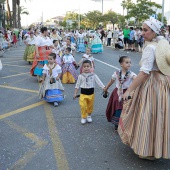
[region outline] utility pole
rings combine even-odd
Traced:
[[[102,16],[103,14],[103,1],[105,0],[102,0]]]
[[[166,1],[162,0],[162,17],[161,22],[164,23],[164,2]]]

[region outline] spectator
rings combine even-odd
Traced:
[[[128,46],[129,50],[134,51],[134,44],[135,38],[134,40],[135,36],[134,38],[135,31],[134,31],[133,27],[130,27],[130,31],[129,44],[129,48]]]
[[[123,49],[123,43],[122,39],[118,38],[117,42],[115,44],[115,49]]]
[[[122,29],[120,27],[119,32],[118,38],[120,38],[123,42],[124,37]]]
[[[107,36],[107,46],[111,46],[112,33],[109,29],[108,31]]]
[[[113,44],[114,46],[117,41],[118,41],[119,31],[116,27],[113,33]]]
[[[139,47],[138,41],[140,36],[139,32],[140,34],[138,26],[135,30],[134,37],[135,51],[138,52],[139,50],[138,45]]]
[[[128,44],[129,40],[130,30],[126,24],[125,30],[124,28],[123,32],[124,38],[125,50],[129,49],[128,48]]]

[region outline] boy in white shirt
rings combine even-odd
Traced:
[[[78,76],[78,79],[75,87],[74,100],[77,96],[77,94],[80,87],[81,89],[81,93],[79,101],[79,103],[81,110],[81,124],[85,124],[86,122],[91,123],[92,121],[91,115],[93,111],[94,103],[94,93],[95,83],[97,83],[104,91],[104,85],[101,81],[96,74],[92,73],[91,72],[91,61],[89,60],[85,60],[82,65],[83,69],[83,73]]]

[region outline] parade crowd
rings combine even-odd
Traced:
[[[162,30],[163,24],[155,19],[148,19],[143,24],[142,28],[135,28],[126,26],[124,29],[116,28],[112,31],[110,30],[106,31],[102,28],[94,31],[90,30],[86,31],[82,29],[73,31],[67,30],[55,29],[49,30],[45,27],[33,29],[31,27],[28,32],[20,31],[17,36],[8,29],[5,35],[1,32],[0,35],[1,49],[10,48],[11,44],[17,48],[17,42],[24,42],[26,46],[24,56],[24,60],[31,64],[30,74],[37,77],[40,84],[39,97],[48,102],[53,103],[55,107],[65,98],[63,84],[71,84],[75,83],[75,88],[73,98],[79,98],[79,102],[81,114],[81,124],[92,123],[92,114],[94,107],[94,101],[95,83],[103,90],[103,97],[107,97],[109,87],[115,82],[115,88],[110,96],[108,104],[106,108],[106,115],[108,122],[112,122],[115,126],[115,131],[118,131],[122,141],[124,143],[131,147],[140,158],[152,160],[161,158],[170,159],[170,128],[169,124],[170,110],[170,26]],[[95,74],[95,60],[92,54],[103,53],[103,45],[111,46],[116,50],[122,50],[134,52],[142,52],[142,56],[140,64],[139,74],[137,75],[130,70],[131,64],[130,56],[120,56],[119,61],[121,69],[114,72],[107,85],[103,84],[98,75]],[[76,53],[82,53],[81,61],[76,61],[74,57]]]

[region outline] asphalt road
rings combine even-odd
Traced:
[[[24,45],[15,49],[13,48],[9,51],[7,51],[1,59],[4,67],[2,71],[0,71],[0,170],[70,170],[137,170],[166,170],[170,169],[170,160],[164,160],[148,161],[138,158],[129,147],[123,144],[120,139],[118,134],[112,129],[114,129],[113,125],[107,122],[105,115],[105,110],[107,105],[108,99],[104,99],[101,94],[102,90],[97,87],[95,91],[95,109],[92,115],[93,123],[84,125],[81,125],[80,120],[80,111],[78,103],[78,100],[73,100],[74,88],[75,85],[68,84],[64,85],[66,98],[64,102],[60,103],[57,108],[39,99],[37,94],[39,87],[36,77],[31,77],[29,74],[30,66],[27,62],[23,61]],[[118,61],[120,55],[127,55],[131,57],[132,61],[132,71],[138,74],[139,66],[139,62],[141,55],[137,53],[127,53],[123,51],[114,51],[113,49],[105,47],[103,54],[95,54],[95,71],[105,85],[107,84],[116,68],[120,68]],[[79,61],[82,54],[76,54],[76,60]],[[110,88],[110,92],[114,89],[114,85]]]

